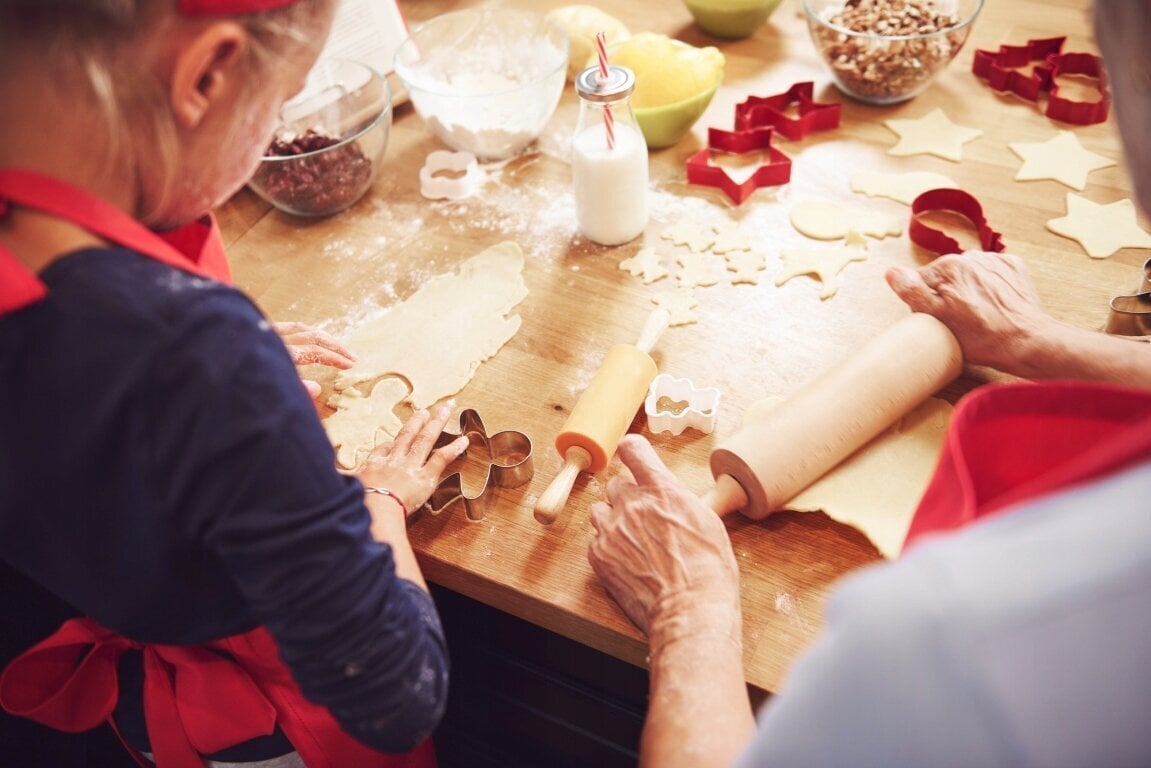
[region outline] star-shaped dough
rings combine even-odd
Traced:
[[[637,254],[620,262],[619,267],[636,277],[640,277],[644,284],[649,284],[669,275],[669,271],[661,264],[661,256],[654,248],[644,247]]]
[[[1116,165],[1116,161],[1089,151],[1082,146],[1075,134],[1070,131],[1062,130],[1046,142],[1031,142],[1009,143],[1009,148],[1024,161],[1015,177],[1015,181],[1054,180],[1081,191],[1085,189],[1088,174],[1092,171]]]
[[[682,287],[673,292],[662,293],[652,298],[652,302],[661,308],[666,309],[670,314],[669,326],[676,326],[694,323],[699,321],[692,310],[699,305],[694,296],[693,289]]]
[[[1067,216],[1047,221],[1046,228],[1059,235],[1078,241],[1090,257],[1099,259],[1108,257],[1122,248],[1151,248],[1151,235],[1138,225],[1135,207],[1130,199],[1124,199],[1105,205],[1094,203],[1083,197],[1067,192]]]
[[[905,156],[921,154],[930,154],[955,162],[960,162],[962,158],[962,145],[982,135],[982,130],[957,125],[951,122],[941,108],[936,108],[923,117],[915,119],[891,119],[884,121],[885,125],[901,138],[887,153],[894,156]]]
[[[686,246],[696,253],[703,252],[713,245],[715,241],[715,235],[712,228],[689,219],[683,219],[664,229],[661,233],[661,238],[669,240],[675,245],[681,245]]]
[[[743,283],[756,285],[759,281],[759,272],[766,270],[766,254],[758,251],[739,251],[726,255],[727,269],[733,272],[731,279],[732,285]]]
[[[701,254],[687,253],[680,255],[677,259],[681,267],[676,277],[681,286],[700,287],[712,286],[719,282],[719,276],[713,265]]]
[[[717,254],[725,254],[735,251],[748,251],[752,247],[749,235],[737,224],[733,222],[727,222],[714,225],[716,238],[710,249]]]
[[[858,233],[849,232],[844,245],[840,246],[806,249],[783,249],[781,254],[786,270],[777,277],[775,282],[778,287],[797,275],[815,275],[822,282],[821,299],[828,299],[837,292],[837,286],[833,278],[850,262],[865,260],[867,255],[866,239]]]

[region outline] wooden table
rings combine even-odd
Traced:
[[[927,92],[904,104],[883,109],[852,102],[835,90],[809,39],[798,0],[786,0],[754,38],[727,43],[704,36],[680,3],[636,0],[612,5],[631,30],[661,32],[696,45],[717,44],[726,56],[725,82],[689,138],[650,156],[654,214],[644,238],[614,249],[591,245],[576,237],[567,150],[578,107],[570,86],[534,151],[490,168],[484,196],[455,203],[427,201],[419,195],[417,173],[428,153],[442,147],[408,105],[397,110],[383,174],[367,197],[347,212],[317,221],[290,218],[243,191],[219,211],[238,281],[273,319],[313,323],[340,334],[355,326],[367,308],[402,300],[431,275],[447,272],[488,245],[515,239],[526,252],[529,295],[518,307],[523,327],[454,400],[459,406],[478,408],[490,430],[524,430],[534,442],[535,479],[528,486],[503,491],[482,522],[468,522],[461,510],[414,519],[409,530],[428,578],[436,583],[642,667],[646,644],[592,574],[585,555],[591,533],[587,511],[619,464],[599,476],[581,477],[560,520],[548,528],[534,522],[531,506],[561,465],[551,441],[612,342],[632,342],[664,281],[647,286],[617,266],[644,245],[668,246],[659,233],[680,217],[737,221],[772,256],[759,286],[721,284],[697,290],[699,323],[668,329],[655,353],[662,370],[722,390],[717,432],[652,437],[663,458],[694,489],[703,492],[712,483],[707,461],[713,445],[738,428],[744,408],[767,394],[787,394],[907,312],[882,280],[889,264],[920,265],[928,256],[903,237],[871,242],[867,260],[844,269],[836,296],[820,301],[817,282],[803,277],[774,287],[780,246],[804,242],[787,221],[789,206],[805,198],[823,198],[906,216],[905,205],[851,193],[848,179],[855,170],[931,170],[948,175],[979,197],[1010,249],[1025,258],[1047,308],[1057,317],[1090,329],[1102,328],[1111,297],[1137,288],[1147,251],[1126,249],[1105,260],[1090,260],[1078,244],[1045,230],[1045,221],[1063,215],[1068,188],[1054,181],[1014,182],[1019,162],[1007,142],[1042,141],[1068,126],[1049,121],[1031,103],[996,94],[970,73],[974,50],[1066,33],[1068,51],[1094,50],[1087,0],[988,0],[963,52]],[[742,573],[746,669],[749,684],[766,692],[779,690],[790,664],[819,631],[825,597],[840,576],[880,559],[864,536],[821,515],[784,512],[755,523],[735,514],[727,523]],[[685,183],[684,160],[704,145],[708,125],[731,129],[734,105],[750,95],[773,95],[802,80],[814,80],[817,100],[843,103],[841,128],[779,145],[794,161],[790,184],[759,190],[738,208],[716,190]],[[965,146],[961,164],[927,156],[896,158],[885,154],[896,138],[882,120],[918,117],[941,106],[955,122],[984,130],[983,136]],[[1102,204],[1131,196],[1123,164],[1091,173],[1085,196]],[[1113,118],[1105,124],[1073,129],[1087,149],[1122,160]],[[411,24],[472,2],[407,0],[400,5]],[[944,395],[952,400],[996,374],[970,368]]]

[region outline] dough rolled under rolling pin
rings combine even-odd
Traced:
[[[723,516],[738,509],[751,519],[760,519],[786,504],[790,499],[959,375],[963,365],[959,343],[944,324],[927,314],[915,313],[897,322],[831,369],[721,443],[711,454],[710,466],[717,485],[703,496],[704,503]]]
[[[588,388],[583,392],[555,440],[555,448],[565,460],[561,470],[537,501],[533,515],[542,524],[551,524],[565,504],[580,471],[598,472],[604,469],[614,454],[617,446],[644,400],[658,369],[649,353],[668,324],[670,318],[666,309],[656,309],[649,316],[635,345],[617,344],[611,348]]]

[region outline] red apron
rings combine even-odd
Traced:
[[[111,718],[118,696],[116,664],[124,650],[140,649],[144,662],[144,713],[156,765],[162,768],[203,768],[202,754],[210,754],[272,732],[277,724],[309,768],[432,768],[436,763],[430,738],[405,755],[389,755],[370,749],[343,731],[327,709],[306,700],[280,657],[275,642],[263,627],[199,646],[148,645],[126,639],[84,617],[66,621],[57,632],[14,659],[0,677],[0,704],[9,712],[70,733],[88,730]],[[177,268],[228,283],[230,273],[217,227],[210,216],[164,235],[152,232],[124,212],[82,190],[37,173],[0,168],[0,218],[12,203],[27,206],[71,221],[112,242]],[[0,245],[0,316],[33,303],[47,295],[42,281]],[[148,764],[129,747],[140,765]]]
[[[1095,382],[1054,381],[1037,383],[1025,382],[984,386],[963,399],[955,409],[939,463],[914,516],[905,541],[905,549],[928,534],[952,530],[1025,501],[1079,485],[1131,467],[1151,458],[1151,392]]]

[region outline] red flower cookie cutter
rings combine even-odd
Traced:
[[[839,126],[842,105],[833,102],[821,103],[813,101],[813,81],[794,83],[786,92],[767,97],[751,96],[735,106],[735,130],[746,130],[759,127],[771,126],[781,135],[788,139],[799,140],[811,132],[835,129]],[[787,114],[787,109],[793,105],[797,106],[798,118]]]
[[[1102,59],[1094,54],[1078,52],[1062,53],[1065,37],[1031,39],[1025,46],[1001,45],[998,52],[976,50],[971,71],[978,77],[985,79],[992,88],[1001,92],[1009,92],[1036,103],[1044,91],[1048,96],[1044,114],[1049,118],[1076,125],[1087,125],[1106,121],[1109,112],[1110,96]],[[1065,74],[1083,75],[1097,80],[1100,99],[1096,101],[1078,101],[1065,98],[1059,95],[1058,77]],[[1020,69],[1033,61],[1038,62],[1028,75]]]
[[[708,147],[693,154],[686,162],[687,178],[690,183],[715,187],[721,190],[738,206],[757,188],[785,184],[790,180],[791,160],[771,144],[775,128],[766,126],[744,130],[730,131],[714,128],[708,128]],[[761,164],[744,180],[736,181],[726,168],[711,163],[712,155],[717,152],[733,155],[745,155],[758,152],[767,154],[767,161]]]
[[[973,224],[976,229],[982,250],[1001,253],[1005,248],[1000,233],[991,228],[984,215],[982,206],[974,196],[962,190],[950,188],[940,188],[923,192],[913,201],[908,232],[910,240],[917,245],[938,255],[961,253],[963,249],[957,241],[939,230],[924,224],[916,216],[926,211],[939,210],[951,211],[960,214]]]

